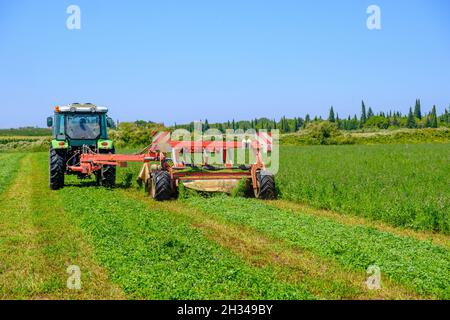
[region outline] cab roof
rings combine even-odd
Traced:
[[[85,104],[77,103],[73,103],[68,105],[60,106],[56,106],[55,108],[55,112],[58,113],[84,113],[88,112],[97,113],[107,113],[109,108],[97,106],[93,104],[89,103],[83,103]]]

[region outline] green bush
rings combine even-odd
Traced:
[[[0,137],[0,152],[33,152],[48,151],[49,149],[51,137],[47,137],[49,138],[44,137],[40,138],[22,137]]]
[[[367,129],[355,132],[351,132],[339,130],[336,132],[335,128],[330,128],[326,125],[317,124],[312,127],[295,134],[289,134],[281,135],[280,142],[283,145],[340,145],[363,144],[395,144],[418,143],[446,143],[450,142],[450,128],[439,128],[435,129],[429,128],[415,129],[383,130],[379,129],[367,131]]]

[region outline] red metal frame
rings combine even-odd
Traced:
[[[254,150],[256,157],[256,163],[252,164],[248,170],[244,170],[238,169],[227,162],[227,150],[241,148],[245,145],[241,142],[231,141],[176,141],[168,140],[167,143],[175,154],[183,150],[190,150],[191,153],[198,153],[206,151],[213,152],[223,151],[224,170],[216,171],[182,171],[180,170],[189,168],[182,163],[175,166],[168,163],[166,155],[161,151],[158,141],[154,142],[147,148],[145,153],[131,155],[121,154],[100,154],[91,152],[80,154],[80,164],[76,166],[68,166],[69,170],[87,175],[90,175],[95,172],[101,170],[104,165],[126,167],[128,162],[134,162],[149,163],[153,161],[159,161],[162,169],[167,171],[171,174],[172,189],[176,188],[178,181],[187,180],[236,179],[248,178],[252,180],[253,189],[257,188],[256,172],[261,169],[265,169],[260,152],[261,144],[258,140],[254,140],[249,146]]]

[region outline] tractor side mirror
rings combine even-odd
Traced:
[[[115,126],[113,119],[109,117],[107,117],[107,127],[110,128],[114,128]]]
[[[48,127],[52,127],[53,125],[53,118],[52,117],[48,117],[47,120],[47,125]]]

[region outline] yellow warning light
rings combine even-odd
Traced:
[[[58,113],[59,113],[60,109],[60,107],[58,106],[55,107],[55,112]]]

